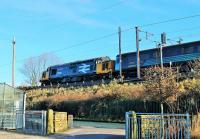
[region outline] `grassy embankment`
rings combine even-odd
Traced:
[[[144,84],[118,84],[114,82],[108,85],[95,86],[83,88],[84,87],[74,88],[65,88],[43,89],[29,90],[27,93],[27,109],[34,110],[45,110],[51,108],[57,111],[65,111],[71,114],[73,114],[76,119],[87,120],[101,121],[118,122],[124,121],[124,115],[126,111],[133,110],[137,112],[160,112],[160,107],[159,102],[155,102],[155,96],[151,96],[146,89]],[[177,83],[178,91],[177,89],[176,95],[178,99],[170,99],[171,105],[177,107],[180,113],[188,111],[191,113],[197,113],[199,109],[200,105],[200,79],[188,80],[190,79]],[[193,138],[196,139],[200,137],[199,132],[198,126],[195,131],[191,133]],[[170,109],[165,105],[165,113]]]
[[[29,90],[27,93],[27,109],[32,110],[45,110],[51,108],[57,111],[65,111],[72,114],[77,118],[82,119],[87,119],[99,121],[123,121],[125,112],[132,110],[139,112],[159,112],[160,108],[157,102],[150,97],[143,84],[118,84],[114,82],[112,84],[106,85],[88,87],[70,88],[43,89]],[[189,97],[192,99],[199,98],[200,94],[200,80],[186,80],[178,84],[178,90],[177,95],[179,98],[185,96]],[[188,104],[188,100],[185,104],[190,106],[192,109],[196,107],[196,102]]]
[[[94,86],[90,87],[68,88],[45,89],[41,89],[31,90],[27,92],[27,109],[36,110],[51,108],[58,111],[66,111],[72,114],[77,118],[82,119],[87,119],[99,121],[122,121],[123,119],[125,110],[124,105],[129,102],[134,102],[140,100],[142,100],[143,96],[144,89],[142,85],[130,85],[126,84],[122,85],[116,83],[112,83],[108,85]]]

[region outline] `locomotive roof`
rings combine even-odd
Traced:
[[[185,46],[195,44],[199,44],[200,46],[200,40],[197,41],[189,42],[178,44],[172,45],[168,45],[162,48],[176,47],[181,46]],[[140,50],[140,52],[145,52],[159,49],[157,48],[152,48],[150,49]],[[131,53],[136,53],[136,51],[134,52],[123,53],[122,55],[133,54]],[[119,56],[118,54],[117,56]]]
[[[106,61],[111,59],[107,56],[103,56],[105,57],[98,57],[84,60],[79,60],[67,63],[61,64],[51,66],[49,67],[54,67],[66,65],[75,64],[86,62],[92,61],[101,60]]]

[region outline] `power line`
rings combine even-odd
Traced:
[[[141,25],[138,27],[145,27],[152,26],[165,23],[177,21],[191,18],[199,17],[200,15],[200,14],[196,14],[196,15],[187,16],[185,17],[175,18],[167,20],[160,21],[152,23]]]
[[[167,32],[164,32],[168,34],[172,33],[175,34],[173,33],[188,31],[200,29],[200,26],[194,26],[196,27],[185,28],[171,31]],[[146,37],[148,35],[145,34],[149,33],[149,32],[141,30],[139,31],[143,33],[146,35],[145,37],[146,39],[144,39],[148,41],[151,42],[146,44],[155,43],[157,44],[161,42],[153,40],[149,39],[151,38],[149,37]],[[178,37],[174,37],[170,39],[167,40],[176,41],[174,39],[178,38],[178,39],[182,37],[190,37],[195,35],[197,34],[188,34],[190,35],[186,35],[182,36],[184,35],[179,35]],[[150,35],[149,36],[159,36],[162,34],[158,33],[155,34],[151,33],[150,33]]]
[[[181,37],[192,37],[200,35],[200,33],[192,33],[194,34],[189,34],[181,35],[174,37],[170,38],[173,39],[181,38],[184,39]]]
[[[171,37],[171,38],[167,40],[169,41],[173,41],[177,43],[178,41],[179,40],[176,41],[175,39],[180,39],[180,38],[184,40],[183,36],[184,37],[189,37],[200,36],[200,33],[196,33],[192,34],[190,34],[180,35],[175,37]],[[142,44],[144,45],[145,44],[145,45],[152,44],[157,44],[161,42],[154,40],[150,39],[146,40],[150,42],[146,43]]]
[[[55,53],[66,50],[67,49],[73,48],[79,46],[87,44],[100,40],[113,36],[118,34],[118,32],[113,32],[115,33],[111,33],[97,38],[90,40],[78,43],[78,44],[71,45],[70,47],[66,47],[61,49],[49,52],[50,53]],[[150,26],[154,25],[159,24],[170,22],[177,21],[177,20],[181,20],[185,19],[192,18],[199,16],[200,16],[200,14],[196,14],[198,15],[189,16],[180,18],[178,18],[167,20],[162,21],[148,24],[140,26],[138,27],[143,27]],[[122,31],[122,32],[126,32],[134,29],[136,28],[131,27],[123,30]],[[21,62],[26,60],[30,58],[28,58],[24,58],[26,59],[22,59],[15,62]],[[31,57],[32,58],[36,58],[42,56],[40,55],[41,56],[37,56]],[[7,64],[5,65],[0,65],[0,67],[9,65],[11,64]],[[121,1],[119,4],[122,3]],[[143,33],[145,32],[143,31],[142,31]],[[154,41],[153,41],[154,43],[156,42]]]
[[[105,39],[106,38],[114,36],[118,34],[118,32],[115,32],[108,34],[97,38],[82,42],[69,46],[71,47],[67,47],[57,50],[49,52],[51,53],[55,53],[66,50],[67,49],[69,49],[83,45],[95,42],[101,40]],[[131,30],[135,28],[128,28],[121,31],[122,32],[126,32]]]
[[[39,55],[39,56],[32,57],[23,59],[17,61],[16,60],[17,64],[21,62],[24,62],[25,60],[38,58],[42,56],[43,55]],[[95,54],[95,51],[99,49],[96,48],[94,47],[89,50],[93,52],[90,52],[90,54]],[[11,66],[12,64],[13,63],[10,63],[1,65],[0,66],[1,67]],[[117,46],[117,42],[116,44],[108,45],[113,47],[112,50],[116,47],[114,46]],[[82,56],[88,56],[88,53],[86,53],[83,55],[81,53],[81,57]],[[74,56],[74,54],[67,54],[68,57]],[[79,51],[80,49],[76,51],[80,52],[84,52],[83,51]],[[52,54],[50,52],[47,54]],[[108,50],[108,48],[105,49]],[[116,50],[117,52],[117,47]]]
[[[116,32],[111,33],[97,38],[82,42],[69,46],[71,47],[66,47],[61,49],[49,52],[47,53],[56,53],[61,51],[65,51],[65,50],[80,46],[91,43],[101,40],[102,40],[109,37],[114,36],[118,34],[117,30]],[[128,28],[121,31],[121,32],[125,32],[135,29],[131,27],[132,28]],[[152,43],[159,43],[159,41],[155,41],[150,39],[151,38],[146,39]],[[197,34],[191,34],[182,36],[181,35],[178,37],[187,37],[193,35],[193,36]],[[18,61],[16,62],[22,62],[29,59],[30,58],[26,58]],[[30,57],[34,59],[35,58],[37,58],[41,56],[42,55],[38,55],[40,56]],[[147,33],[143,31],[141,31],[144,33]],[[3,66],[2,64],[0,67]],[[11,64],[6,64],[9,65]]]
[[[179,32],[190,31],[200,29],[200,26],[196,26],[195,27],[185,28],[176,30],[172,30],[164,33],[170,34]],[[156,34],[152,34],[155,36],[160,36],[160,33],[154,33]]]
[[[57,50],[49,52],[51,53],[55,53],[66,50],[67,49],[69,49],[83,45],[95,42],[96,41],[98,41],[109,37],[117,35],[117,32],[116,32],[114,33],[113,33],[106,35],[93,39],[86,41],[75,44],[70,46],[71,47],[67,47]]]
[[[47,52],[50,53],[55,53],[69,49],[80,46],[91,43],[101,40],[102,40],[109,37],[114,36],[118,34],[118,32],[117,31],[112,33],[99,37],[86,41],[71,45],[70,47],[67,47],[53,51]],[[22,62],[31,58],[34,59],[40,57],[41,55],[37,56],[32,57],[19,60],[15,61],[18,63],[18,62]],[[129,28],[122,30],[122,32],[126,32],[131,30],[134,28]],[[7,66],[11,64],[6,64],[4,65],[0,65],[0,67]]]
[[[200,26],[195,26],[197,27],[186,28],[178,30],[176,30],[169,32],[165,32],[168,33],[174,33],[178,32],[189,31],[193,30],[200,29]]]

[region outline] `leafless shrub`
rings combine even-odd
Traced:
[[[39,85],[39,81],[41,77],[43,71],[47,69],[47,67],[54,64],[58,64],[59,62],[59,58],[52,54],[42,54],[41,56],[37,57],[30,58],[26,60],[20,70],[20,71],[24,76],[26,78],[25,80],[26,84],[30,85],[31,86],[35,86]]]
[[[188,62],[189,68],[190,68],[192,73],[192,77],[197,78],[195,79],[200,79],[200,59],[199,59],[192,61]]]
[[[171,68],[166,68],[166,67],[162,69],[159,67],[150,67],[152,68],[145,69],[144,72],[145,83],[144,84],[146,96],[147,101],[148,100],[153,100],[162,103],[166,103],[171,109],[171,111],[174,111],[173,104],[173,102],[175,102],[177,98],[177,94],[179,91],[179,86],[176,80],[177,78],[177,76],[176,71]]]

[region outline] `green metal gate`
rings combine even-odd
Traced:
[[[160,113],[143,113],[127,112],[126,115],[126,139],[190,139],[190,121],[189,114],[165,114],[161,115]]]

